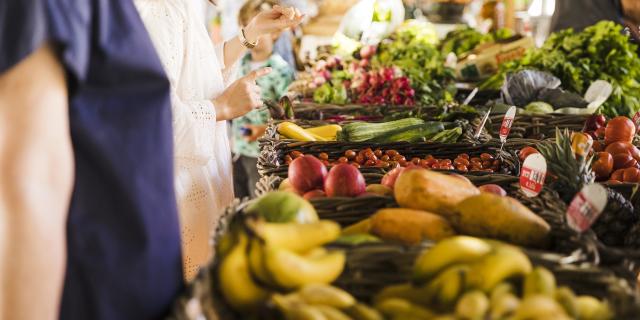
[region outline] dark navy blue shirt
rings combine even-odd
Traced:
[[[182,285],[182,277],[179,226],[173,186],[173,157],[169,84],[150,40],[131,0],[0,0],[0,73],[5,72],[47,41],[59,47],[60,58],[68,74],[70,94],[69,119],[75,158],[75,184],[68,220],[68,259],[60,319],[100,319],[156,319],[164,316]]]

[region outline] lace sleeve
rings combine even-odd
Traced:
[[[174,151],[177,158],[200,164],[206,164],[210,159],[213,152],[212,139],[198,126],[207,126],[202,119],[202,115],[206,115],[206,122],[216,122],[215,108],[211,100],[195,101],[185,100],[179,93],[179,78],[183,71],[187,28],[184,9],[167,1],[145,0],[137,0],[135,3],[147,30],[159,56],[171,85],[171,97],[174,138]]]

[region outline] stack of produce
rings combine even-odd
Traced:
[[[342,130],[338,135],[338,140],[348,142],[365,142],[378,143],[401,142],[422,142],[445,143],[452,143],[457,142],[458,138],[462,135],[462,128],[455,125],[449,129],[445,129],[445,123],[439,122],[427,122],[418,118],[406,118],[404,119],[379,123],[354,122],[344,125]]]
[[[576,140],[579,135],[572,135],[567,131],[562,132],[558,130],[555,142],[542,142],[536,148],[547,160],[549,186],[557,191],[562,199],[569,204],[577,193],[581,191],[583,187],[595,181],[595,175],[591,165],[594,156],[586,156],[576,155]],[[620,194],[608,188],[608,201],[604,210],[592,227],[600,240],[607,245],[640,248],[640,227],[639,218],[632,203]],[[600,171],[600,163],[596,162],[597,166],[593,169]],[[606,163],[607,169],[611,163]]]
[[[355,167],[345,163],[341,163],[334,166],[327,172],[325,165],[315,157],[310,155],[302,155],[290,163],[288,171],[288,179],[280,187],[281,190],[289,190],[301,195],[308,199],[327,196],[332,197],[356,197],[362,195],[366,192],[366,182],[361,172]]]
[[[453,235],[457,233],[503,240],[514,244],[533,247],[547,247],[550,243],[550,225],[515,199],[507,196],[505,191],[498,186],[492,185],[478,189],[463,176],[447,175],[417,167],[391,172],[382,184],[392,185],[396,202],[404,209],[382,209],[372,216],[345,229],[348,234],[370,233],[384,240],[412,245],[428,240],[439,240]]]
[[[351,57],[344,58],[335,56],[317,62],[310,77],[314,80],[310,85],[315,89],[313,96],[315,102],[336,104],[355,103],[379,105],[408,105],[421,104],[428,105],[444,102],[451,102],[455,90],[453,86],[454,73],[452,69],[445,67],[443,58],[436,46],[437,38],[429,24],[415,21],[408,21],[378,46],[363,46]]]
[[[357,151],[349,149],[345,151],[344,154],[336,159],[331,159],[327,153],[323,152],[319,153],[317,157],[326,167],[342,164],[349,164],[357,168],[365,167],[372,167],[386,169],[390,169],[401,168],[411,166],[418,166],[427,169],[455,171],[462,173],[473,172],[485,172],[490,173],[499,172],[502,168],[502,161],[489,153],[483,153],[478,156],[472,157],[468,153],[459,154],[454,159],[440,158],[436,158],[432,155],[427,155],[422,158],[418,157],[413,157],[409,159],[397,151],[392,149],[388,150],[367,148]],[[297,151],[293,151],[284,157],[285,164],[289,165],[296,159],[307,155]]]
[[[501,29],[491,33],[483,34],[470,26],[465,26],[449,32],[439,46],[441,51],[444,55],[452,53],[459,57],[473,50],[477,47],[483,44],[495,42],[501,40],[505,40],[515,35],[510,29]]]
[[[412,282],[385,287],[374,299],[376,309],[390,319],[496,319],[529,320],[564,319],[599,320],[613,319],[613,312],[607,303],[591,296],[577,296],[570,287],[558,287],[553,273],[543,267],[534,267],[526,255],[516,247],[498,242],[463,236],[459,236],[440,241],[431,249],[421,254],[415,261]]]
[[[561,80],[563,89],[583,95],[595,80],[608,80],[614,87],[613,94],[599,110],[609,118],[621,115],[632,117],[640,108],[640,58],[637,54],[637,48],[635,44],[630,43],[628,37],[622,33],[622,26],[610,21],[604,21],[587,28],[582,32],[575,32],[569,29],[552,34],[541,48],[531,50],[521,59],[502,65],[499,73],[485,82],[482,88],[493,89],[499,89],[503,84],[506,74],[521,70],[532,69],[550,72]]]

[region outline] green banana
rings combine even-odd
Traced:
[[[284,249],[267,246],[265,249],[265,256],[264,263],[268,272],[270,273],[276,284],[280,287],[288,289],[295,289],[308,284],[317,283],[332,283],[342,272],[346,258],[344,252],[338,251],[333,251],[318,257],[307,258],[290,251]]]
[[[246,234],[239,234],[238,238],[238,242],[223,259],[218,269],[218,279],[223,296],[232,307],[237,311],[249,311],[268,298],[268,291],[256,284],[253,280],[250,273],[248,260],[246,254],[248,240]]]
[[[429,250],[422,253],[417,259],[414,266],[413,279],[415,283],[421,284],[426,282],[434,277],[440,272],[450,266],[457,264],[470,263],[478,260],[490,252],[492,248],[490,244],[481,239],[467,236],[455,236],[438,242],[434,247]]]
[[[377,310],[366,305],[361,303],[357,303],[344,311],[355,320],[385,320],[381,313],[377,311]]]
[[[316,305],[313,307],[316,307],[323,315],[327,320],[351,320],[351,318],[338,309],[330,306],[324,305]]]
[[[535,267],[525,278],[524,282],[523,291],[525,298],[531,295],[535,295],[540,294],[549,296],[553,298],[556,288],[556,280],[554,275],[550,271],[543,267]]]
[[[455,312],[457,318],[463,320],[483,320],[485,316],[489,310],[490,304],[489,299],[483,292],[476,290],[465,293],[462,297],[461,297],[456,305]]]
[[[481,290],[488,293],[499,284],[504,281],[511,278],[525,276],[531,272],[532,266],[528,257],[518,248],[508,245],[495,247],[493,251],[472,266],[469,279],[470,287]]]
[[[309,284],[304,286],[297,292],[303,301],[312,305],[324,305],[340,309],[344,309],[353,306],[356,302],[355,298],[347,292],[341,289],[325,284]]]
[[[257,221],[253,223],[253,229],[257,235],[264,239],[267,245],[289,250],[298,253],[304,253],[314,248],[336,240],[340,235],[341,230],[339,224],[328,220],[320,220],[320,221],[302,224],[296,223],[272,223],[261,221]]]
[[[578,318],[578,307],[577,298],[573,290],[567,287],[563,286],[558,288],[555,292],[555,300],[563,307],[565,311],[570,317],[574,318]]]

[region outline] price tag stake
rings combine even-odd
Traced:
[[[513,122],[514,121],[517,109],[514,105],[508,109],[503,119],[499,133],[501,144],[500,152],[502,152],[504,145],[506,142],[512,126]]]
[[[540,154],[533,154],[528,156],[524,162],[521,170],[520,179],[520,188],[525,195],[529,197],[535,197],[540,193],[544,185],[547,169],[546,159]]]

